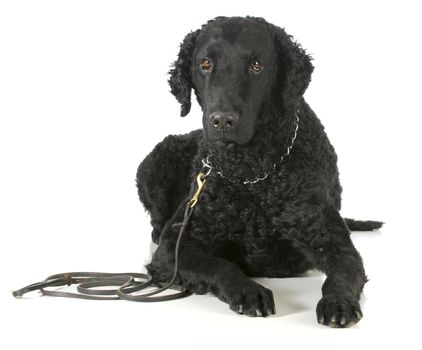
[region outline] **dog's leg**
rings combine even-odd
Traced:
[[[272,291],[249,279],[237,265],[227,260],[213,256],[213,247],[202,248],[189,234],[189,227],[181,239],[178,257],[178,274],[185,287],[192,293],[202,294],[210,292],[217,296],[220,300],[227,302],[233,311],[250,316],[268,316],[275,313],[275,307]],[[152,258],[151,263],[146,266],[149,273],[155,282],[168,282],[171,278],[173,273],[175,260],[175,246],[180,227],[178,223],[182,222],[185,206],[183,202],[174,215],[166,225],[160,238],[159,245]]]
[[[337,210],[329,208],[325,216],[326,227],[328,238],[317,250],[317,255],[318,267],[326,273],[327,277],[323,285],[322,290],[323,297],[319,302],[317,308],[317,317],[319,323],[333,327],[348,327],[358,322],[362,316],[362,312],[359,303],[360,294],[366,281],[366,277],[361,257],[355,248],[350,238],[348,230],[343,220]]]
[[[233,263],[223,259],[210,256],[205,252],[193,247],[185,247],[179,251],[179,276],[185,286],[190,292],[200,294],[211,292],[221,300],[228,303],[231,309],[235,312],[249,316],[268,316],[275,313],[275,306],[272,292],[268,289],[250,279]],[[149,272],[158,280],[167,281],[171,278],[172,271],[174,264],[174,244],[169,244],[164,239],[160,244],[151,262],[147,267]]]
[[[275,306],[272,292],[268,289],[248,278],[237,265],[224,259],[210,256],[200,249],[193,247],[187,247],[180,252],[180,276],[184,284],[188,290],[201,294],[211,292],[221,300],[228,303],[231,309],[236,312],[250,316],[268,316],[275,313]]]

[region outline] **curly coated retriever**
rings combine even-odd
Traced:
[[[272,292],[247,276],[278,277],[296,276],[310,269],[318,269],[327,275],[317,309],[317,322],[333,327],[347,327],[359,321],[363,314],[358,301],[366,279],[362,260],[350,238],[350,230],[373,230],[381,227],[382,222],[345,219],[340,216],[341,194],[336,154],[319,120],[303,98],[313,70],[310,56],[282,29],[260,18],[248,17],[217,17],[185,37],[170,73],[169,83],[173,94],[181,105],[181,116],[190,112],[192,88],[203,111],[203,128],[184,135],[170,135],[155,147],[138,168],[137,181],[139,196],[150,215],[153,228],[152,240],[159,245],[147,269],[157,283],[169,281],[173,273],[175,241],[191,186],[205,162],[212,170],[180,244],[178,281],[193,293],[212,293],[225,302],[236,312],[250,316],[266,316],[276,313]]]

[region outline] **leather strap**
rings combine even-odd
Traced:
[[[116,300],[121,299],[142,302],[151,302],[172,300],[191,295],[185,288],[174,284],[163,287],[152,283],[151,276],[141,273],[114,273],[92,272],[70,272],[68,273],[62,273],[49,276],[44,281],[35,283],[22,288],[13,292],[13,297],[20,297],[27,293],[39,290],[44,295],[50,296],[96,300]],[[76,284],[78,293],[58,290],[46,289],[53,287],[68,286]],[[143,294],[133,294],[151,286],[155,286],[159,288],[151,292]],[[179,292],[167,295],[159,296],[152,296],[162,292],[167,289],[179,290]],[[117,287],[115,288],[99,289],[105,287]]]
[[[51,275],[41,282],[34,283],[13,292],[13,297],[21,297],[28,292],[40,290],[43,295],[59,297],[86,299],[95,300],[112,300],[121,299],[140,302],[152,302],[172,300],[184,297],[191,294],[184,286],[180,286],[175,283],[178,273],[178,260],[181,238],[188,224],[200,195],[206,181],[206,177],[210,174],[211,170],[205,166],[196,177],[197,189],[191,199],[186,203],[183,221],[179,224],[180,228],[176,242],[175,249],[175,259],[173,275],[171,279],[166,285],[154,284],[150,275],[139,273],[114,273],[92,272],[74,272]],[[57,287],[76,284],[78,293],[46,289],[52,287]],[[141,294],[133,294],[151,286],[157,287],[155,290]],[[156,296],[168,289],[179,290],[176,293]],[[111,287],[111,285],[118,288],[98,289],[102,287]],[[194,191],[195,187],[195,182],[191,189],[191,196]],[[205,169],[209,171],[202,171]]]

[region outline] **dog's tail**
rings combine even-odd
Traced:
[[[371,231],[376,230],[382,227],[384,223],[385,222],[375,221],[364,221],[356,220],[348,218],[345,218],[344,220],[346,224],[350,231]]]

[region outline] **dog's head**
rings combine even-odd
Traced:
[[[265,102],[272,101],[285,111],[294,110],[309,83],[313,67],[310,62],[310,58],[298,44],[280,28],[268,23],[264,19],[249,17],[219,17],[210,21],[200,29],[187,35],[181,45],[179,54],[170,73],[169,83],[173,94],[181,105],[181,116],[188,115],[191,105],[191,90],[194,90],[203,112],[203,127],[207,141],[224,143],[231,142],[242,145],[250,141],[260,126],[258,119]]]

